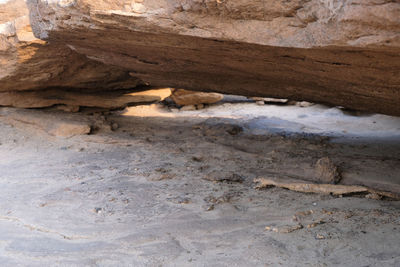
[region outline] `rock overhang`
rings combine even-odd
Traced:
[[[76,52],[93,61],[128,72],[134,77],[154,86],[165,86],[202,91],[211,91],[252,96],[271,96],[311,101],[400,116],[400,17],[400,3],[385,0],[379,1],[252,1],[169,1],[153,0],[123,1],[57,0],[51,1],[29,0],[31,24],[35,35],[55,45],[72,48]]]

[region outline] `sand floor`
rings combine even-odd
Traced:
[[[80,135],[68,138],[54,136],[35,125],[19,121],[12,123],[0,115],[0,266],[400,266],[400,201],[367,199],[364,195],[337,196],[299,193],[279,188],[255,189],[254,179],[261,177],[295,178],[312,181],[316,160],[327,156],[340,168],[343,184],[357,184],[400,193],[400,118],[371,114],[345,114],[342,110],[318,105],[307,107],[266,105],[262,106],[233,99],[228,103],[223,103],[196,111],[179,111],[159,105],[133,107],[126,111],[107,114],[86,112],[70,114],[57,111],[28,111],[40,117],[44,113],[52,113],[56,117],[68,117],[74,120],[96,122],[96,128],[91,135]]]

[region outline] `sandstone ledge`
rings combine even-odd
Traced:
[[[140,84],[162,87],[183,88],[196,91],[209,91],[250,96],[271,97],[301,100],[343,106],[348,108],[394,115],[400,115],[400,13],[400,2],[387,0],[319,1],[315,0],[277,1],[236,1],[192,0],[167,1],[157,0],[123,1],[59,0],[52,1],[27,0],[28,10],[23,0],[13,0],[1,5],[7,14],[1,22],[0,43],[0,61],[4,67],[0,71],[0,91],[64,89],[73,89],[91,94],[100,90],[131,89]],[[25,7],[17,12],[15,6]]]
[[[127,70],[134,76],[153,86],[166,86],[201,91],[210,91],[251,96],[266,96],[310,101],[400,116],[400,19],[397,14],[400,10],[400,3],[385,0],[377,1],[372,0],[343,2],[299,1],[172,1],[151,0],[127,2],[115,1],[48,1],[30,0],[30,6],[34,32],[39,37],[61,45],[67,45],[77,52],[95,60]]]

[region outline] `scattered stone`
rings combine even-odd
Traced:
[[[119,125],[118,124],[114,122],[114,123],[111,124],[111,129],[112,131],[116,131],[119,127]]]
[[[172,198],[170,198],[166,199],[174,203],[179,204],[189,204],[191,202],[190,198],[179,196],[178,197]]]
[[[320,239],[325,239],[325,236],[321,234],[317,234],[316,237],[316,239],[322,240]]]
[[[314,213],[314,211],[312,210],[306,210],[308,211],[304,211],[296,212],[293,216],[293,220],[296,221],[297,221],[303,217],[306,217]]]
[[[207,197],[204,198],[204,201],[211,204],[219,204],[232,202],[231,201],[235,196],[239,196],[238,195],[237,193],[232,193],[232,192],[230,193],[225,193],[222,195],[218,197],[213,196],[211,195]]]
[[[196,106],[197,110],[199,110],[204,109],[205,105],[203,104],[197,104]]]
[[[299,192],[307,193],[311,193],[330,194],[339,196],[344,195],[359,193],[374,193],[386,198],[395,199],[400,199],[400,195],[390,192],[383,191],[379,191],[362,186],[350,185],[319,184],[315,184],[307,182],[301,182],[301,180],[287,179],[281,182],[279,179],[265,178],[254,179],[254,182],[259,184],[255,187],[258,188],[279,187]]]
[[[322,213],[329,215],[333,215],[334,212],[329,210],[322,209]]]
[[[315,104],[310,102],[304,101],[299,101],[301,102],[297,102],[296,105],[296,106],[303,107],[309,107],[315,105]]]
[[[337,184],[341,179],[341,175],[338,169],[338,168],[332,161],[329,157],[324,157],[322,158],[321,158],[316,162],[315,169],[317,181],[321,183]]]
[[[218,93],[208,93],[202,92],[192,91],[181,89],[173,89],[172,92],[171,97],[176,104],[182,106],[190,105],[211,104],[221,101],[223,99],[223,95]]]
[[[303,217],[308,216],[314,213],[314,211],[312,210],[306,210],[308,211],[304,211],[296,212],[295,216],[299,217]]]
[[[257,101],[256,100],[256,104],[261,106],[265,104],[264,101],[259,101],[261,100]]]
[[[286,104],[288,101],[288,99],[271,98],[263,97],[251,97],[249,98],[257,102],[258,101],[262,101],[264,105],[265,104]]]
[[[207,205],[205,206],[205,210],[208,211],[214,210],[215,207],[214,204],[210,204],[212,205]]]
[[[98,207],[97,207],[93,209],[94,212],[99,214],[104,210],[102,208]]]
[[[297,225],[287,225],[279,227],[273,227],[269,226],[265,227],[265,230],[270,231],[272,231],[278,233],[290,233],[295,231],[298,230],[302,229],[304,227],[300,224],[295,224]]]
[[[307,225],[307,228],[313,228],[317,226],[326,223],[324,221],[320,220],[321,221],[313,222]]]
[[[383,197],[376,193],[369,193],[371,194],[367,194],[365,197],[365,198],[377,200],[381,200],[382,198]]]
[[[182,111],[195,111],[196,109],[197,108],[193,105],[186,105],[182,107],[179,109]]]
[[[288,99],[271,98],[270,98],[264,98],[264,100],[263,98],[264,102],[270,104],[270,103],[273,104],[286,104],[288,101]]]

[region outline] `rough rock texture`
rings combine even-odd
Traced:
[[[218,102],[223,99],[223,95],[218,93],[208,93],[192,91],[181,89],[173,89],[172,92],[171,97],[173,101],[177,104],[181,106],[188,105],[211,104]]]
[[[40,111],[33,111],[10,109],[0,109],[0,121],[18,128],[24,128],[28,125],[39,130],[46,132],[51,135],[61,137],[71,137],[77,135],[89,134],[92,128],[89,122],[83,120],[79,121],[71,119],[64,115],[55,113],[48,113]]]
[[[340,173],[337,166],[335,165],[329,157],[324,157],[319,159],[316,163],[315,169],[316,173],[317,181],[321,183],[334,184],[338,183],[340,181],[341,177]]]
[[[89,93],[73,91],[52,89],[54,90],[19,91],[9,92],[0,92],[0,106],[11,106],[21,108],[38,108],[49,107],[61,104],[71,106],[99,107],[109,109],[116,109],[143,103],[153,103],[162,100],[160,96],[164,93],[157,93],[156,90],[151,90],[133,93],[128,93],[125,91],[116,90],[103,92],[91,92]],[[167,88],[166,91],[171,92]]]
[[[69,48],[64,44],[52,44],[34,37],[31,27],[29,17],[29,11],[24,0],[12,0],[10,1],[0,1],[0,91],[9,91],[32,90],[54,88],[60,90],[63,88],[82,90],[96,89],[97,91],[102,90],[125,89],[134,87],[138,84],[138,80],[130,76],[127,71],[115,66],[108,66],[102,63],[89,59],[85,56],[77,53]]]
[[[149,0],[123,1],[61,0],[56,1],[29,0],[31,19],[36,36],[60,45],[67,45],[74,50],[93,59],[129,70],[132,76],[137,77],[155,86],[167,86],[202,91],[212,91],[252,96],[266,96],[333,104],[363,110],[400,115],[400,2],[391,0],[304,0],[286,1],[282,0],[250,1],[181,0],[177,1]]]

